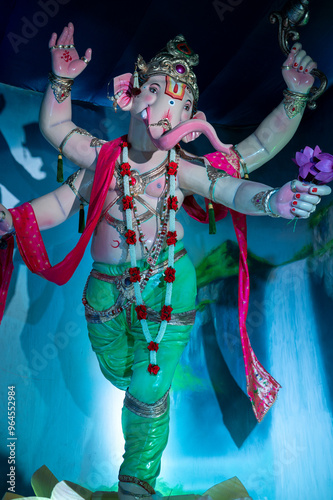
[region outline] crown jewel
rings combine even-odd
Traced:
[[[163,49],[147,63],[144,60],[141,55],[138,56],[137,65],[139,72],[139,77],[144,80],[155,74],[166,74],[178,81],[185,83],[191,90],[196,104],[199,97],[199,91],[196,76],[192,70],[192,67],[198,65],[199,61],[199,57],[188,45],[183,35],[178,35],[167,43],[167,46]]]

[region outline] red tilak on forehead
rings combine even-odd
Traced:
[[[166,81],[165,94],[170,96],[174,98],[175,99],[182,100],[185,94],[186,86],[186,84],[182,82],[177,82],[173,79],[170,76],[166,75]]]

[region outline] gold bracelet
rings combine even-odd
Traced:
[[[287,89],[283,91],[284,98],[283,102],[285,111],[289,119],[293,118],[303,111],[309,99],[309,94],[304,94]]]
[[[252,204],[260,211],[271,217],[277,218],[281,216],[279,215],[274,213],[271,208],[270,205],[270,199],[272,195],[279,191],[279,188],[274,188],[264,191],[262,191],[253,196],[251,200]]]
[[[55,97],[58,103],[61,103],[69,96],[74,80],[69,78],[61,77],[57,75],[56,75],[52,72],[50,72],[48,77]]]
[[[244,179],[249,180],[249,175],[246,163],[242,156],[239,152],[237,148],[237,145],[236,145],[231,148],[234,151],[238,158],[240,166],[242,167],[244,174]]]

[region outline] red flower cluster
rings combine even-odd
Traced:
[[[122,200],[123,204],[123,209],[124,211],[128,209],[132,209],[133,207],[133,197],[131,196],[124,196]]]
[[[157,365],[155,365],[149,364],[148,368],[148,372],[151,374],[157,375],[157,374],[160,369],[161,368]]]
[[[128,147],[128,143],[125,141],[123,141],[122,146],[123,148]]]
[[[170,162],[168,165],[168,174],[171,175],[175,175],[176,177],[178,166],[179,165],[175,162]]]
[[[137,240],[135,231],[131,230],[128,230],[125,234],[126,239],[126,243],[130,244],[128,245],[136,244]]]
[[[129,268],[130,277],[130,281],[133,282],[139,282],[141,278],[140,273],[140,269],[137,267],[132,267],[134,268]]]
[[[128,163],[123,163],[120,167],[120,174],[123,176],[127,175],[130,176],[131,174],[130,164]]]
[[[167,234],[167,239],[166,241],[167,245],[176,245],[177,241],[177,232],[175,231],[168,231]]]
[[[170,210],[172,209],[176,211],[178,208],[178,200],[176,196],[169,196],[168,199],[168,209]]]
[[[171,267],[167,267],[167,269],[165,271],[165,275],[164,279],[167,283],[171,283],[175,281],[175,274],[176,270],[175,269]]]
[[[138,320],[147,319],[147,309],[145,305],[139,305],[135,307],[135,308],[137,315]]]
[[[161,319],[162,321],[165,320],[168,322],[171,320],[171,313],[173,309],[171,306],[168,306],[164,305],[161,311]]]
[[[155,351],[157,352],[159,348],[159,344],[155,342],[151,341],[148,345],[148,350],[151,351]]]

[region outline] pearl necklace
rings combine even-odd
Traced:
[[[178,201],[175,195],[176,187],[176,177],[178,166],[176,158],[175,148],[169,152],[169,157],[168,172],[166,176],[167,185],[161,227],[157,241],[153,248],[152,252],[147,259],[149,266],[149,270],[144,279],[147,284],[161,251],[166,235],[166,242],[168,246],[168,266],[165,272],[166,290],[165,303],[161,311],[161,321],[158,333],[154,340],[150,333],[147,321],[147,308],[143,301],[141,292],[144,286],[143,285],[139,267],[137,266],[137,262],[135,245],[137,241],[136,233],[133,229],[133,222],[132,211],[136,214],[135,204],[131,195],[131,170],[128,160],[128,144],[123,141],[122,146],[120,173],[123,178],[124,195],[123,198],[123,207],[126,217],[126,230],[125,237],[129,247],[131,267],[129,270],[131,283],[133,283],[136,301],[136,309],[137,316],[140,321],[145,338],[147,342],[147,347],[150,352],[149,357],[150,362],[148,368],[150,374],[156,375],[160,369],[157,363],[157,352],[166,330],[168,322],[171,320],[171,314],[172,310],[171,304],[173,283],[175,279],[174,258],[175,245],[177,241],[177,235],[175,227],[175,215],[178,208]],[[139,240],[144,246],[143,238],[143,234],[139,224],[138,226]],[[169,221],[169,231],[166,230]]]

